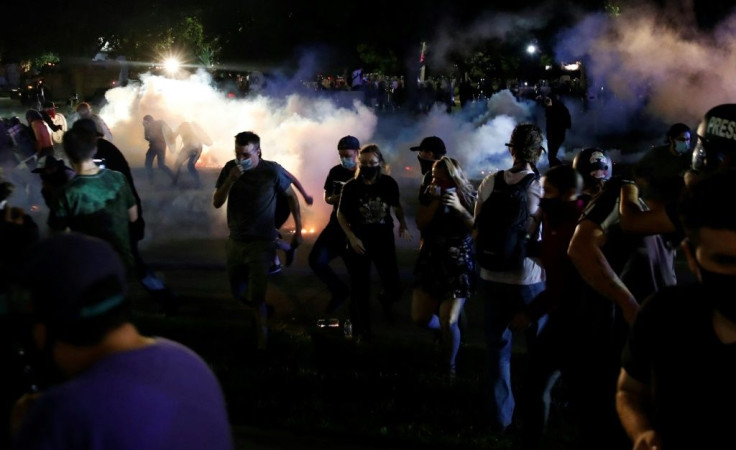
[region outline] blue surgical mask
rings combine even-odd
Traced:
[[[350,169],[351,170],[355,168],[356,166],[356,162],[354,158],[347,157],[343,158],[341,156],[340,160],[340,164],[346,169]]]
[[[682,154],[687,153],[690,149],[689,142],[687,141],[676,141],[675,144],[675,149],[677,153]]]
[[[252,158],[247,158],[240,161],[239,162],[244,171],[247,171],[253,168],[253,162]]]

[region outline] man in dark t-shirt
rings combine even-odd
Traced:
[[[586,445],[601,445],[615,448],[627,441],[617,419],[614,402],[615,388],[621,353],[629,326],[642,300],[663,287],[675,284],[674,255],[659,235],[641,236],[626,234],[621,230],[619,212],[620,179],[614,178],[606,182],[602,192],[590,202],[577,226],[568,251],[570,257],[586,284],[583,290],[580,335],[585,337],[579,348],[580,356],[586,358],[585,371],[577,371],[569,377],[581,412],[581,437]],[[608,436],[604,441],[600,436]]]
[[[645,301],[632,326],[623,355],[616,399],[619,417],[635,448],[690,449],[732,448],[734,440],[732,428],[736,418],[733,402],[736,397],[736,301],[733,296],[733,287],[736,283],[736,216],[723,202],[722,198],[732,198],[736,193],[736,171],[730,169],[707,176],[690,188],[680,206],[680,217],[687,236],[683,250],[699,283],[663,289]]]
[[[227,222],[230,232],[227,247],[227,270],[233,296],[254,309],[258,329],[256,346],[260,350],[265,350],[267,336],[265,299],[268,269],[273,259],[273,241],[275,237],[275,226],[274,221],[277,195],[284,192],[289,198],[289,202],[296,225],[291,245],[298,246],[301,242],[301,218],[296,195],[290,185],[291,181],[279,164],[260,159],[260,137],[250,131],[239,133],[235,139],[235,159],[227,162],[217,180],[212,204],[218,209],[227,201]]]
[[[157,159],[158,168],[167,174],[174,183],[175,177],[173,171],[166,165],[165,161],[166,157],[167,141],[174,137],[173,132],[166,122],[162,120],[155,120],[150,114],[143,117],[144,137],[149,144],[145,157],[145,167],[148,174],[149,181],[153,183],[154,174],[153,171],[153,160]]]
[[[339,277],[328,264],[337,257],[343,258],[347,243],[345,235],[337,219],[336,214],[344,184],[351,180],[355,177],[357,165],[357,156],[360,148],[360,144],[357,138],[348,135],[339,140],[337,147],[341,163],[330,169],[324,184],[324,201],[333,206],[328,223],[315,242],[309,256],[309,263],[310,267],[321,281],[326,284],[331,294],[331,298],[326,309],[326,313],[333,313],[345,300],[349,294],[349,287]]]

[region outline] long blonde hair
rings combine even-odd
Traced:
[[[434,167],[439,168],[444,168],[449,176],[454,182],[457,187],[458,196],[461,202],[468,210],[473,211],[477,196],[477,192],[465,175],[457,160],[446,156],[444,156],[434,163]]]

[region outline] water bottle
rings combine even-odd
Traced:
[[[344,334],[346,338],[350,339],[353,337],[353,333],[352,324],[350,320],[346,319],[343,326],[344,330]]]
[[[457,191],[458,190],[454,187],[449,187],[451,188],[446,188],[444,191],[445,194],[450,193],[456,193]],[[448,206],[444,206],[443,210],[445,214],[449,214],[451,212],[451,208]]]

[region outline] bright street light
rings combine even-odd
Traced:
[[[527,49],[526,49],[529,54],[533,54],[536,53],[537,49],[535,45],[533,44],[531,44],[527,46]]]
[[[180,61],[177,59],[173,57],[168,57],[164,62],[164,69],[165,69],[167,73],[171,74],[176,73],[179,69],[181,65]]]

